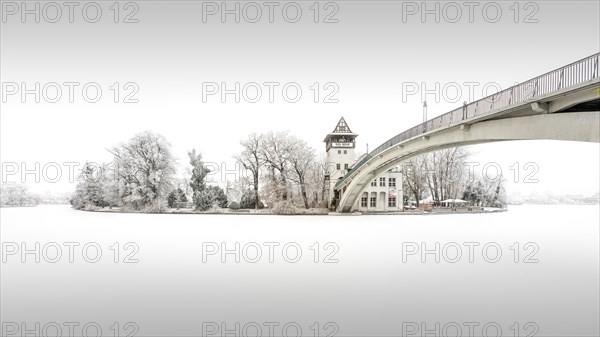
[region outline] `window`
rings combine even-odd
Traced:
[[[396,207],[396,203],[397,201],[396,197],[392,197],[388,198],[388,206],[391,207]]]
[[[361,199],[361,207],[367,207],[367,206],[368,197],[367,196],[363,196]]]
[[[376,187],[377,185],[377,181],[375,178],[375,180],[371,182],[371,185],[372,187]]]
[[[346,154],[347,154],[347,150],[343,150],[343,153]]]
[[[396,178],[389,178],[389,187],[396,187]]]
[[[336,169],[339,170],[341,169],[341,164],[339,163],[336,164]]]
[[[348,170],[349,166],[347,163],[345,164],[344,165],[344,169]]]
[[[386,181],[385,183],[386,178],[385,177],[381,177],[379,180],[379,186],[381,187],[385,187],[386,185]]]
[[[370,200],[370,207],[376,207],[376,197],[371,197]]]
[[[341,154],[341,150],[338,150],[338,154]]]

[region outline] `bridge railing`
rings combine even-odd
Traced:
[[[486,115],[497,109],[517,104],[563,89],[578,85],[594,79],[599,78],[599,66],[600,52],[593,55],[514,86],[461,107],[417,125],[393,137],[369,153],[353,166],[344,177],[336,183],[336,187],[340,186],[344,181],[371,159],[392,146],[430,131],[462,123],[465,119]]]

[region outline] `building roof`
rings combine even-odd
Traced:
[[[325,137],[324,142],[328,142],[330,138],[334,136],[348,136],[348,138],[352,139],[357,138],[358,134],[353,133],[347,124],[343,116],[338,122],[334,130]]]
[[[356,159],[349,167],[349,169],[352,169],[356,163],[357,163],[361,160],[366,156],[367,156],[367,153],[365,153],[363,154]]]

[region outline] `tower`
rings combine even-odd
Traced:
[[[334,188],[337,181],[347,173],[355,161],[355,140],[358,135],[352,132],[343,117],[342,117],[337,124],[334,130],[325,137],[324,141],[326,144],[326,155],[325,178],[326,198],[329,207],[334,196]]]

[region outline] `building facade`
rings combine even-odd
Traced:
[[[376,178],[364,189],[356,203],[355,208],[356,209],[363,212],[394,212],[403,211],[402,172],[398,169],[393,169],[384,173]]]
[[[335,204],[336,197],[334,191],[335,184],[362,158],[356,158],[355,150],[357,134],[352,132],[344,118],[342,117],[337,124],[334,130],[325,137],[324,141],[326,144],[326,164],[325,177],[326,199],[329,205]],[[384,173],[377,177],[365,188],[357,202],[354,209],[364,212],[384,212],[403,211],[402,172],[397,168]]]

